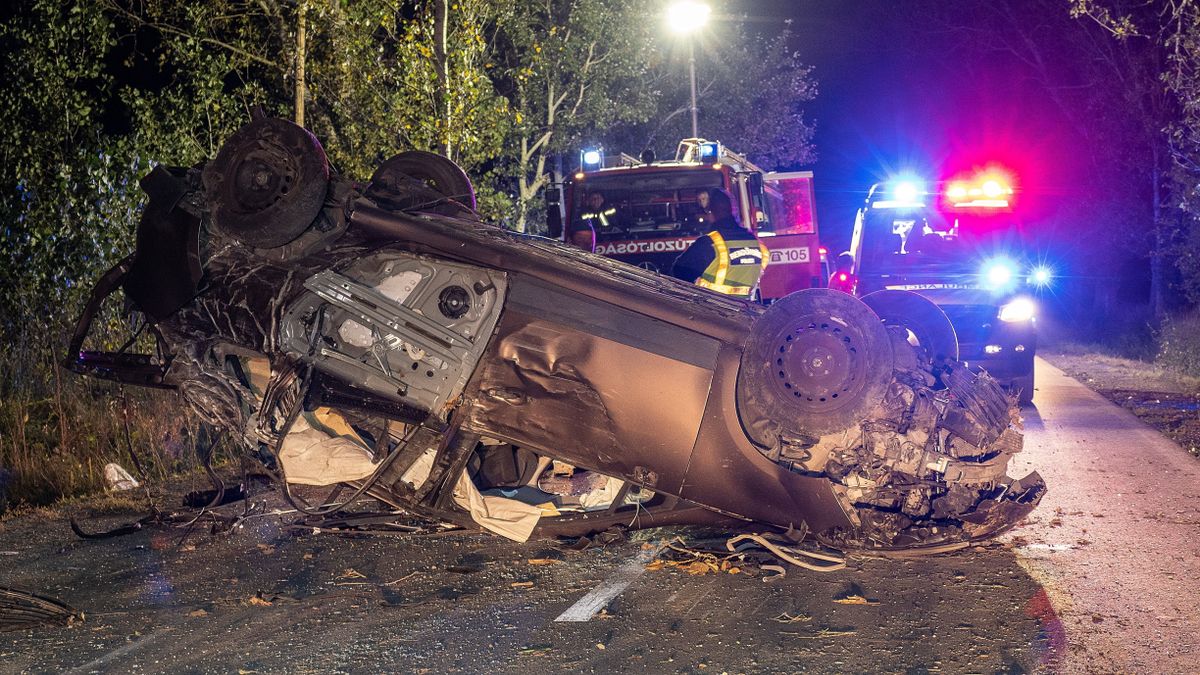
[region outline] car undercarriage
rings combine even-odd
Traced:
[[[823,288],[794,293],[764,308],[552,241],[495,228],[476,215],[471,183],[457,166],[433,153],[405,152],[384,162],[367,183],[334,174],[315,136],[283,119],[258,118],[231,137],[207,166],[187,168],[158,167],[141,182],[149,196],[134,253],[98,281],[66,361],[75,372],[138,385],[175,389],[206,423],[225,430],[266,467],[299,511],[330,514],[357,498],[372,498],[404,513],[518,539],[684,523],[742,525],[793,533],[841,550],[940,551],[987,539],[1013,526],[1035,507],[1046,488],[1036,472],[1016,481],[1005,471],[1023,444],[1016,404],[989,375],[959,365],[954,331],[938,307],[914,294],[886,290],[861,300]],[[86,339],[101,305],[121,290],[155,345],[143,353],[90,351]],[[340,496],[311,504],[292,492],[295,485],[331,486]]]

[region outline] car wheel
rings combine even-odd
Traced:
[[[214,226],[219,232],[249,246],[260,248],[274,248],[294,240],[308,228],[319,214],[326,197],[330,171],[326,156],[318,139],[305,129],[285,120],[274,118],[260,118],[243,127],[227,140],[214,159],[203,171],[202,176]]]
[[[404,151],[388,159],[376,170],[371,179],[367,196],[380,195],[388,197],[400,209],[423,206],[429,192],[473,210],[477,204],[472,184],[463,170],[450,159],[434,153],[422,151]]]
[[[780,437],[813,437],[848,428],[866,417],[882,399],[892,378],[894,358],[888,331],[877,315],[866,305],[850,295],[826,289],[808,289],[787,295],[769,306],[755,322],[741,360],[737,389],[738,412],[752,439],[771,448]]]
[[[885,325],[901,327],[911,332],[932,364],[948,361],[956,361],[959,357],[959,347],[955,329],[945,313],[933,302],[918,294],[900,290],[882,290],[865,295],[862,299],[883,321]]]
[[[1023,406],[1031,404],[1034,393],[1034,373],[1014,379],[1010,386],[1012,391],[1017,393],[1018,403]]]

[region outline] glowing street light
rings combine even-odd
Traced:
[[[678,0],[669,6],[667,10],[667,22],[670,30],[678,35],[690,36],[700,29],[707,23],[711,10],[707,4],[690,0]],[[696,97],[696,85],[695,54],[694,50],[695,38],[689,36],[689,66],[691,93],[691,105],[692,137],[698,137],[698,117]]]
[[[669,28],[674,32],[680,34],[689,34],[701,29],[707,22],[712,9],[703,3],[690,0],[679,0],[668,7],[667,18]]]

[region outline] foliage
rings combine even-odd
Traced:
[[[1145,54],[1151,69],[1139,73],[1136,82],[1156,100],[1162,101],[1151,121],[1155,145],[1163,150],[1154,157],[1170,164],[1156,185],[1155,260],[1168,260],[1180,274],[1180,289],[1191,304],[1200,303],[1200,261],[1196,254],[1200,238],[1200,87],[1200,6],[1193,0],[1171,0],[1161,4],[1114,0],[1071,0],[1071,15],[1089,19],[1108,32],[1124,50]]]
[[[1200,377],[1200,314],[1192,313],[1172,317],[1162,323],[1158,336],[1158,346],[1157,363],[1170,371]]]
[[[804,105],[814,99],[818,90],[811,70],[789,46],[793,36],[788,28],[772,35],[757,35],[735,25],[721,27],[719,34],[696,37],[698,132],[704,138],[722,140],[767,170],[795,168],[815,162],[814,123],[805,117]],[[672,157],[679,140],[691,136],[690,89],[686,51],[680,43],[672,50],[657,49],[647,83],[654,89],[661,106],[670,106],[642,123],[621,128],[604,140],[638,154],[649,147],[660,157]]]
[[[499,16],[492,74],[497,89],[509,99],[514,125],[507,146],[507,168],[516,178],[516,208],[511,225],[519,231],[525,231],[532,201],[549,182],[550,158],[577,146],[585,131],[648,118],[656,102],[648,91],[629,85],[644,76],[652,42],[652,25],[636,0],[518,0]]]
[[[503,153],[503,143],[512,122],[508,102],[493,89],[489,75],[496,9],[481,0],[462,0],[449,5],[447,0],[428,0],[414,4],[410,15],[401,15],[385,2],[352,3],[340,10],[332,23],[340,29],[314,57],[312,73],[313,108],[322,122],[312,128],[324,140],[336,165],[350,175],[366,177],[385,158],[405,149],[420,149],[444,154],[460,164],[476,184],[482,214],[494,218],[502,217],[510,205],[494,188],[493,160]],[[438,31],[438,6],[446,15],[445,38]]]
[[[66,374],[56,362],[94,279],[131,252],[143,197],[136,181],[158,163],[189,167],[214,156],[221,142],[261,107],[268,115],[301,117],[322,141],[335,170],[364,180],[384,158],[410,148],[444,153],[462,165],[475,182],[481,213],[518,230],[533,220],[531,205],[549,181],[556,159],[599,131],[646,124],[680,102],[677,70],[667,68],[658,47],[658,17],[637,0],[384,0],[275,2],[155,0],[20,0],[0,28],[0,104],[11,119],[0,128],[0,336],[7,348],[0,355],[0,466],[19,469],[26,494],[62,495],[96,486],[101,460],[121,454],[123,431],[104,402],[111,390]],[[793,140],[792,160],[810,150],[811,126],[803,124],[798,107],[813,94],[809,74],[779,40],[728,50],[722,83],[744,108],[714,107],[709,122],[749,145],[773,152]],[[155,413],[132,416],[131,436],[153,448],[169,435],[165,426],[192,419],[167,413],[179,404],[169,395],[147,394],[137,404]],[[109,304],[93,330],[96,346],[114,347],[124,340],[127,326],[118,306]],[[733,123],[748,107],[769,111],[743,130]],[[768,87],[754,90],[735,76],[748,71]],[[778,102],[767,89],[789,92]]]
[[[101,148],[97,142],[99,109],[96,103],[110,94],[111,80],[102,68],[103,56],[112,43],[110,22],[103,13],[90,6],[75,6],[66,11],[59,2],[40,0],[31,4],[27,12],[0,26],[0,54],[7,77],[0,87],[0,105],[14,121],[0,126],[4,160],[0,165],[0,296],[0,337],[42,336],[57,308],[69,307],[99,270],[104,269],[129,249],[131,231],[123,219],[133,207],[128,180],[137,173],[137,161],[122,147]]]
[[[181,413],[175,395],[161,391],[132,389],[123,394],[116,385],[59,373],[41,397],[25,396],[23,391],[0,399],[0,486],[0,512],[15,504],[44,505],[64,498],[97,492],[105,487],[104,465],[116,461],[138,477],[129,455],[131,447],[151,481],[160,481],[174,474],[196,470],[200,467],[194,448],[196,440],[208,438],[195,417]],[[0,367],[8,367],[12,353],[0,357]],[[129,436],[124,430],[128,418]]]

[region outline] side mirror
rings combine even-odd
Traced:
[[[758,173],[750,173],[748,177],[748,186],[752,196],[762,196],[764,193],[764,184],[762,174]]]
[[[557,188],[547,188],[544,192],[544,196],[546,204],[546,214],[547,234],[550,238],[561,239],[563,235],[563,220],[560,206],[561,198],[561,191]]]

